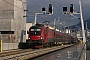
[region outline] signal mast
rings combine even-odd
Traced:
[[[74,8],[72,3],[70,6],[70,13],[67,12],[67,7],[63,7],[63,10],[64,14],[69,14],[76,18],[77,18],[77,17],[72,14],[80,14],[80,18],[77,19],[80,19],[81,21],[82,31],[83,37],[83,41],[85,52],[85,60],[86,60],[86,40],[84,27],[83,17],[82,12],[82,0],[79,0],[80,10],[80,12],[74,12]]]
[[[46,12],[46,8],[44,7],[42,7],[42,13],[35,13],[35,15],[34,26],[36,23],[37,15],[44,14],[52,15],[53,13],[53,8],[52,4],[49,4],[48,10],[49,8],[48,12]]]
[[[79,0],[80,8],[80,12],[74,12],[74,9],[73,4],[70,4],[70,12],[67,12],[67,7],[63,7],[63,12],[64,14],[68,14],[72,16],[81,20],[82,31],[83,37],[83,43],[86,43],[85,33],[84,26],[83,18],[82,13],[82,0]],[[79,18],[72,14],[80,14],[80,18]]]

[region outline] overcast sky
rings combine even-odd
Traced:
[[[60,17],[60,21],[61,23],[66,22],[66,25],[74,25],[78,23],[79,22],[81,21],[71,16],[70,17],[70,21],[69,23],[67,18],[69,18],[68,15],[64,15],[62,11],[63,6],[67,6],[68,8],[68,12],[69,10],[70,4],[72,4],[73,2],[74,6],[74,11],[77,12],[79,11],[79,0],[27,0],[27,9],[29,10],[28,15],[29,13],[29,18],[28,16],[27,21],[34,22],[34,16],[30,16],[33,15],[36,13],[41,12],[41,7],[46,7],[47,13],[48,11],[48,4],[50,4],[50,2],[53,6],[53,8],[54,12],[53,10],[54,14],[52,15],[38,15],[37,20],[37,22],[41,23],[46,20],[50,21],[51,22],[50,25],[54,24],[53,23],[54,18],[56,17],[56,18]],[[90,14],[89,16],[90,12],[90,0],[82,0],[83,4],[83,14],[84,20],[86,20],[90,18]],[[74,15],[78,17],[80,16],[78,15]]]

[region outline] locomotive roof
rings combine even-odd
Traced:
[[[42,28],[42,26],[33,26],[29,28],[33,29],[38,28]]]
[[[43,28],[41,27],[45,25],[40,24],[36,24],[36,25],[29,27],[32,29],[39,28]]]

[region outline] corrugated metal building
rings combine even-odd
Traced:
[[[21,40],[21,42],[25,42],[26,40],[26,34],[27,33],[25,33],[24,32],[24,36],[23,37],[24,37],[22,41],[22,35],[21,36],[22,32],[22,29],[26,32],[26,21],[26,17],[22,17],[27,14],[25,12],[24,10],[26,9],[26,0],[0,0],[0,40],[2,40],[3,44],[3,50],[12,49],[14,49],[18,48],[18,44]],[[8,47],[10,48],[7,48]]]

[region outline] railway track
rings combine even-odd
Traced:
[[[18,54],[26,52],[29,52],[33,50],[34,49],[15,49],[17,50],[13,50],[2,52],[0,54],[0,58],[3,57],[9,56],[12,55]]]
[[[72,46],[73,45],[62,45],[64,46],[59,46],[48,48],[34,49],[19,49],[11,51],[5,52],[0,53],[0,60],[9,60],[7,59],[12,60],[17,60],[18,59],[19,60],[32,59],[32,58],[40,56],[48,53],[51,52],[64,48]]]

